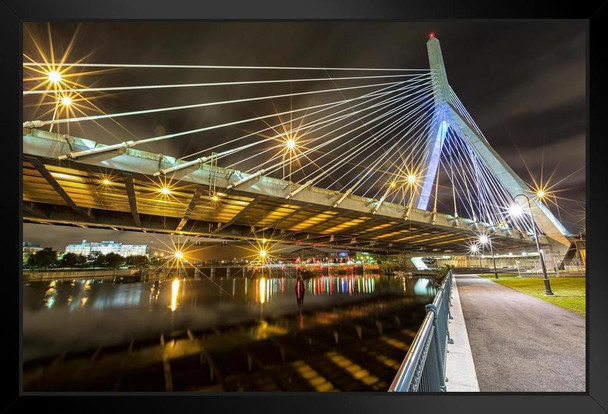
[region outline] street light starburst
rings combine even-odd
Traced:
[[[62,105],[68,107],[72,105],[72,99],[68,96],[65,96],[61,97],[60,101]]]
[[[60,83],[62,78],[61,73],[55,70],[52,70],[48,72],[48,81],[53,84],[57,84]]]
[[[23,114],[30,120],[41,120],[49,123],[49,131],[53,133],[53,127],[60,133],[59,128],[65,128],[65,133],[70,134],[70,118],[105,113],[94,101],[108,94],[85,90],[89,87],[83,83],[83,79],[109,72],[115,72],[117,68],[91,69],[83,69],[79,65],[88,59],[92,53],[81,56],[75,57],[73,52],[77,42],[80,25],[75,30],[69,42],[54,42],[50,22],[44,31],[37,31],[38,24],[23,24],[24,32],[28,36],[24,43],[23,63],[24,107],[34,109]],[[91,121],[105,132],[116,138],[119,137],[97,120]],[[134,137],[134,134],[116,120],[110,120],[130,136]],[[74,122],[77,127],[85,134],[79,122]],[[32,102],[34,96],[38,96],[37,101]],[[58,123],[58,118],[63,118],[62,123]],[[51,119],[43,119],[49,115]],[[65,63],[70,61],[74,63]]]

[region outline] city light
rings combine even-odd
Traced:
[[[211,197],[211,200],[214,202],[218,202],[219,200],[219,196],[215,194]]]
[[[540,189],[536,192],[536,196],[540,199],[542,200],[547,194],[543,189]]]
[[[479,251],[479,247],[477,245],[473,245],[470,247],[470,251],[473,253],[478,253]]]
[[[512,204],[509,208],[509,214],[514,217],[518,217],[522,215],[523,214],[523,210],[521,206],[518,204]]]
[[[259,253],[259,256],[262,258],[266,258],[267,254],[267,251],[265,249],[261,249]]]
[[[416,183],[417,179],[416,175],[412,174],[411,174],[407,176],[407,182],[410,184],[412,184]]]
[[[295,139],[291,138],[289,138],[286,142],[286,144],[287,148],[291,150],[295,149],[296,145],[296,143]]]
[[[493,249],[493,245],[492,244],[489,236],[485,234],[481,234],[479,237],[479,242],[482,246],[483,245],[489,244],[490,249],[490,253],[492,258],[495,279],[499,279],[499,278],[496,266],[496,261]]]
[[[395,188],[397,184],[393,181],[393,182],[390,183],[390,187],[393,188]]]
[[[60,101],[62,105],[67,107],[72,105],[72,99],[69,97],[67,96],[63,96]]]
[[[112,182],[108,179],[106,178],[102,180],[102,184],[106,186],[108,186],[112,184]]]
[[[58,84],[61,80],[61,74],[57,71],[53,70],[48,73],[48,81],[54,84]]]
[[[165,186],[161,188],[160,187],[159,192],[165,195],[170,195],[171,193],[171,191],[169,187]]]
[[[175,252],[174,255],[176,259],[181,260],[184,256],[183,252],[182,252],[178,250],[178,251]]]

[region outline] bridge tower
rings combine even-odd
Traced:
[[[427,48],[430,68],[432,72],[432,82],[435,95],[435,107],[436,125],[429,136],[425,158],[422,168],[422,186],[416,204],[418,209],[427,210],[430,197],[438,169],[441,152],[448,130],[451,127],[466,135],[469,141],[494,175],[502,184],[512,197],[521,194],[525,194],[530,198],[534,220],[538,226],[544,233],[551,248],[563,257],[571,245],[569,238],[571,234],[543,203],[536,199],[533,193],[525,183],[507,164],[470,122],[460,114],[453,101],[439,41],[433,34],[427,43]],[[516,202],[527,212],[528,207],[523,197],[517,197]]]

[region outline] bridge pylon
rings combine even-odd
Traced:
[[[421,170],[422,186],[416,201],[417,208],[421,210],[427,210],[434,182],[438,171],[442,149],[447,136],[448,129],[452,128],[466,137],[474,149],[490,170],[512,197],[522,194],[527,195],[532,202],[532,214],[535,222],[545,235],[552,249],[558,252],[563,256],[571,245],[571,234],[553,214],[548,207],[535,197],[533,193],[527,185],[500,156],[491,146],[475,125],[461,114],[454,101],[448,80],[439,40],[434,35],[427,42],[427,48],[430,68],[432,72],[432,82],[434,93],[434,112],[435,125],[429,134],[426,151]],[[529,210],[524,197],[518,197],[514,202],[518,203],[524,211]]]

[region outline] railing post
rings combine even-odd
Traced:
[[[443,331],[441,321],[437,322],[440,317],[441,308],[438,310],[435,304],[430,304],[425,307],[428,312],[433,312],[433,327],[434,325],[432,341],[435,346],[433,347],[435,351],[436,366],[433,373],[436,378],[435,382],[428,391],[436,391],[445,392],[446,390],[444,372],[443,366],[445,365],[445,360],[443,357],[442,353],[444,347],[442,337],[445,336],[441,334],[440,330]],[[443,287],[439,287],[438,295],[443,291]],[[437,389],[434,388],[435,384]]]
[[[453,344],[454,342],[450,336],[449,325],[449,320],[454,319],[451,313],[451,309],[452,303],[451,304],[452,296],[452,281],[453,271],[449,270],[446,283],[447,289],[447,302],[448,321],[446,321],[447,337],[447,344]]]

